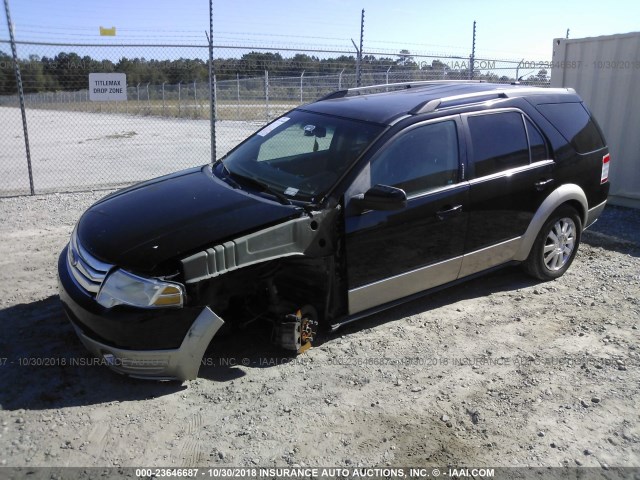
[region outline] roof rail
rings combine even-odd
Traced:
[[[554,88],[548,87],[522,86],[521,87],[515,88],[505,89],[505,92],[508,97],[514,97],[521,96],[524,94],[576,94],[575,89],[570,87],[560,87]]]
[[[519,87],[515,88],[511,87],[499,87],[493,90],[469,93],[435,99],[426,102],[418,106],[408,113],[413,114],[418,114],[432,112],[439,108],[452,107],[466,103],[465,100],[473,100],[477,103],[493,100],[519,97],[525,94],[562,94],[571,93],[575,94],[575,90],[571,88],[552,88],[530,87]]]
[[[433,80],[429,81],[421,81],[405,82],[386,84],[380,84],[362,87],[357,87],[335,91],[317,100],[320,101],[345,97],[350,94],[354,93],[361,94],[367,90],[371,90],[387,88],[396,88],[400,87],[409,88],[443,84],[468,83],[487,83],[483,80]]]
[[[493,91],[485,91],[462,94],[435,99],[428,101],[418,106],[409,112],[411,114],[421,114],[435,111],[436,109],[448,106],[455,106],[457,102],[463,103],[464,100],[475,100],[478,102],[482,102],[502,98],[507,98],[507,96],[503,90],[497,90]]]

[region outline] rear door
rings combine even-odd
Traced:
[[[470,168],[469,175],[469,232],[464,249],[465,255],[460,275],[462,277],[511,260],[533,216],[543,201],[554,188],[554,164],[542,134],[526,115],[516,109],[503,109],[494,111],[469,114],[462,117],[466,128],[467,145]]]
[[[459,136],[460,118],[456,116],[445,119],[417,124],[407,128],[391,139],[368,163],[347,193],[345,223],[349,297],[349,313],[354,314],[456,279],[460,268],[466,231],[468,185],[461,177],[462,169],[460,160],[465,147]],[[404,189],[408,199],[406,208],[396,211],[360,211],[349,205],[349,199],[376,184],[389,185]]]

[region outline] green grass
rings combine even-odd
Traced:
[[[59,111],[117,114],[124,114],[138,116],[149,116],[169,118],[210,119],[210,108],[208,103],[191,100],[184,100],[180,102],[176,100],[168,100],[164,102],[160,100],[130,100],[126,102],[92,102],[88,101],[70,102],[26,102],[27,109],[39,109]],[[270,121],[298,105],[296,102],[286,101],[270,101],[267,108],[266,101],[248,101],[239,103],[231,101],[221,101],[217,103],[216,116],[217,120],[244,121],[256,121],[265,122]]]

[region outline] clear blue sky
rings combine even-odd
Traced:
[[[377,51],[392,54],[404,48],[416,53],[470,55],[473,20],[477,21],[477,56],[483,58],[547,60],[551,58],[552,38],[564,37],[568,27],[573,38],[640,31],[640,0],[587,1],[537,0],[528,2],[452,0],[445,1],[419,0],[236,0],[214,0],[214,40],[215,44],[287,47],[332,47],[351,48],[351,37],[358,43],[360,11],[365,8],[365,52]],[[171,1],[165,0],[110,1],[68,0],[9,0],[17,39],[39,41],[115,43],[205,43],[204,31],[208,29],[208,0]],[[117,38],[98,37],[99,26],[117,27]],[[0,39],[8,38],[5,15],[3,8],[0,17]],[[217,56],[233,56],[232,52],[216,51]]]

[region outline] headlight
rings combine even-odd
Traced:
[[[141,277],[121,269],[117,269],[108,275],[96,297],[97,302],[103,306],[109,308],[121,304],[144,308],[183,307],[184,292],[182,284]]]

